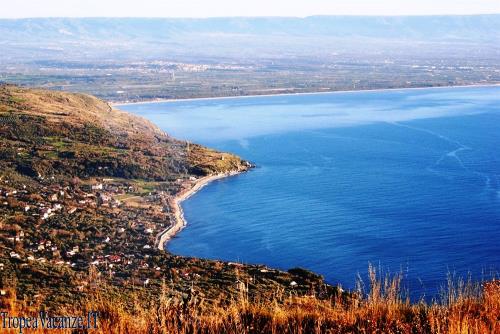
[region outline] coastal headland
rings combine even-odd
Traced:
[[[227,298],[239,291],[237,281],[252,281],[248,294],[257,296],[277,289],[305,293],[311,289],[336,294],[336,288],[325,284],[321,276],[299,272],[293,274],[259,265],[246,265],[176,256],[164,250],[165,243],[185,225],[181,202],[212,181],[246,171],[252,167],[250,163],[230,153],[219,152],[196,144],[174,139],[147,120],[112,108],[105,102],[88,95],[28,89],[4,84],[0,89],[0,214],[0,248],[0,281],[3,291],[20,299],[31,299],[41,295],[40,303],[49,307],[72,302],[90,295],[100,286],[112,288],[123,299],[139,289],[147,301],[156,298],[163,282],[167,282],[169,293],[177,298],[187,290],[193,290],[208,300]]]

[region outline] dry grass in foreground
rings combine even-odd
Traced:
[[[449,281],[448,288],[441,300],[429,304],[422,301],[413,304],[407,299],[403,299],[400,286],[401,276],[380,280],[373,268],[369,269],[369,289],[365,293],[361,287],[349,301],[339,299],[321,300],[315,297],[285,296],[278,291],[274,299],[259,301],[249,299],[246,289],[242,287],[240,295],[229,301],[214,303],[188,296],[182,299],[175,299],[168,297],[166,288],[159,292],[158,300],[146,305],[138,298],[127,303],[119,301],[102,291],[98,291],[78,307],[68,305],[57,310],[59,314],[80,314],[89,310],[94,310],[100,313],[98,329],[90,333],[223,333],[476,333],[500,333],[500,280],[494,280],[482,285],[464,281],[455,282]],[[3,308],[7,308],[10,314],[24,314],[30,310],[13,298],[8,303],[4,303]]]

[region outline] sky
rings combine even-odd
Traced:
[[[211,17],[244,16],[289,16],[302,17],[314,15],[431,15],[454,14],[487,14],[500,13],[500,0],[0,0],[0,18],[46,17]]]

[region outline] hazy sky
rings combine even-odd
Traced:
[[[124,17],[203,17],[226,16],[293,16],[326,15],[421,15],[444,14],[477,14],[500,13],[500,0],[0,0],[0,17],[5,18],[34,17],[86,17],[91,16]]]

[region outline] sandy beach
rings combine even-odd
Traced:
[[[216,180],[236,175],[243,171],[236,171],[206,176],[198,179],[193,183],[192,187],[182,191],[172,199],[171,204],[174,216],[174,224],[161,232],[157,237],[157,248],[163,251],[167,242],[185,227],[187,223],[185,219],[181,205],[182,201],[187,199],[209,183]]]
[[[220,100],[245,98],[264,97],[283,96],[306,95],[331,94],[348,93],[373,92],[407,90],[443,89],[452,88],[463,88],[486,87],[495,87],[500,86],[498,83],[492,83],[490,84],[477,84],[465,85],[443,86],[421,87],[395,88],[386,88],[350,90],[341,90],[331,91],[329,90],[313,92],[283,93],[264,94],[246,95],[227,96],[215,97],[203,97],[179,99],[156,99],[134,102],[107,102],[112,107],[116,107],[128,105],[174,102],[189,101]]]

